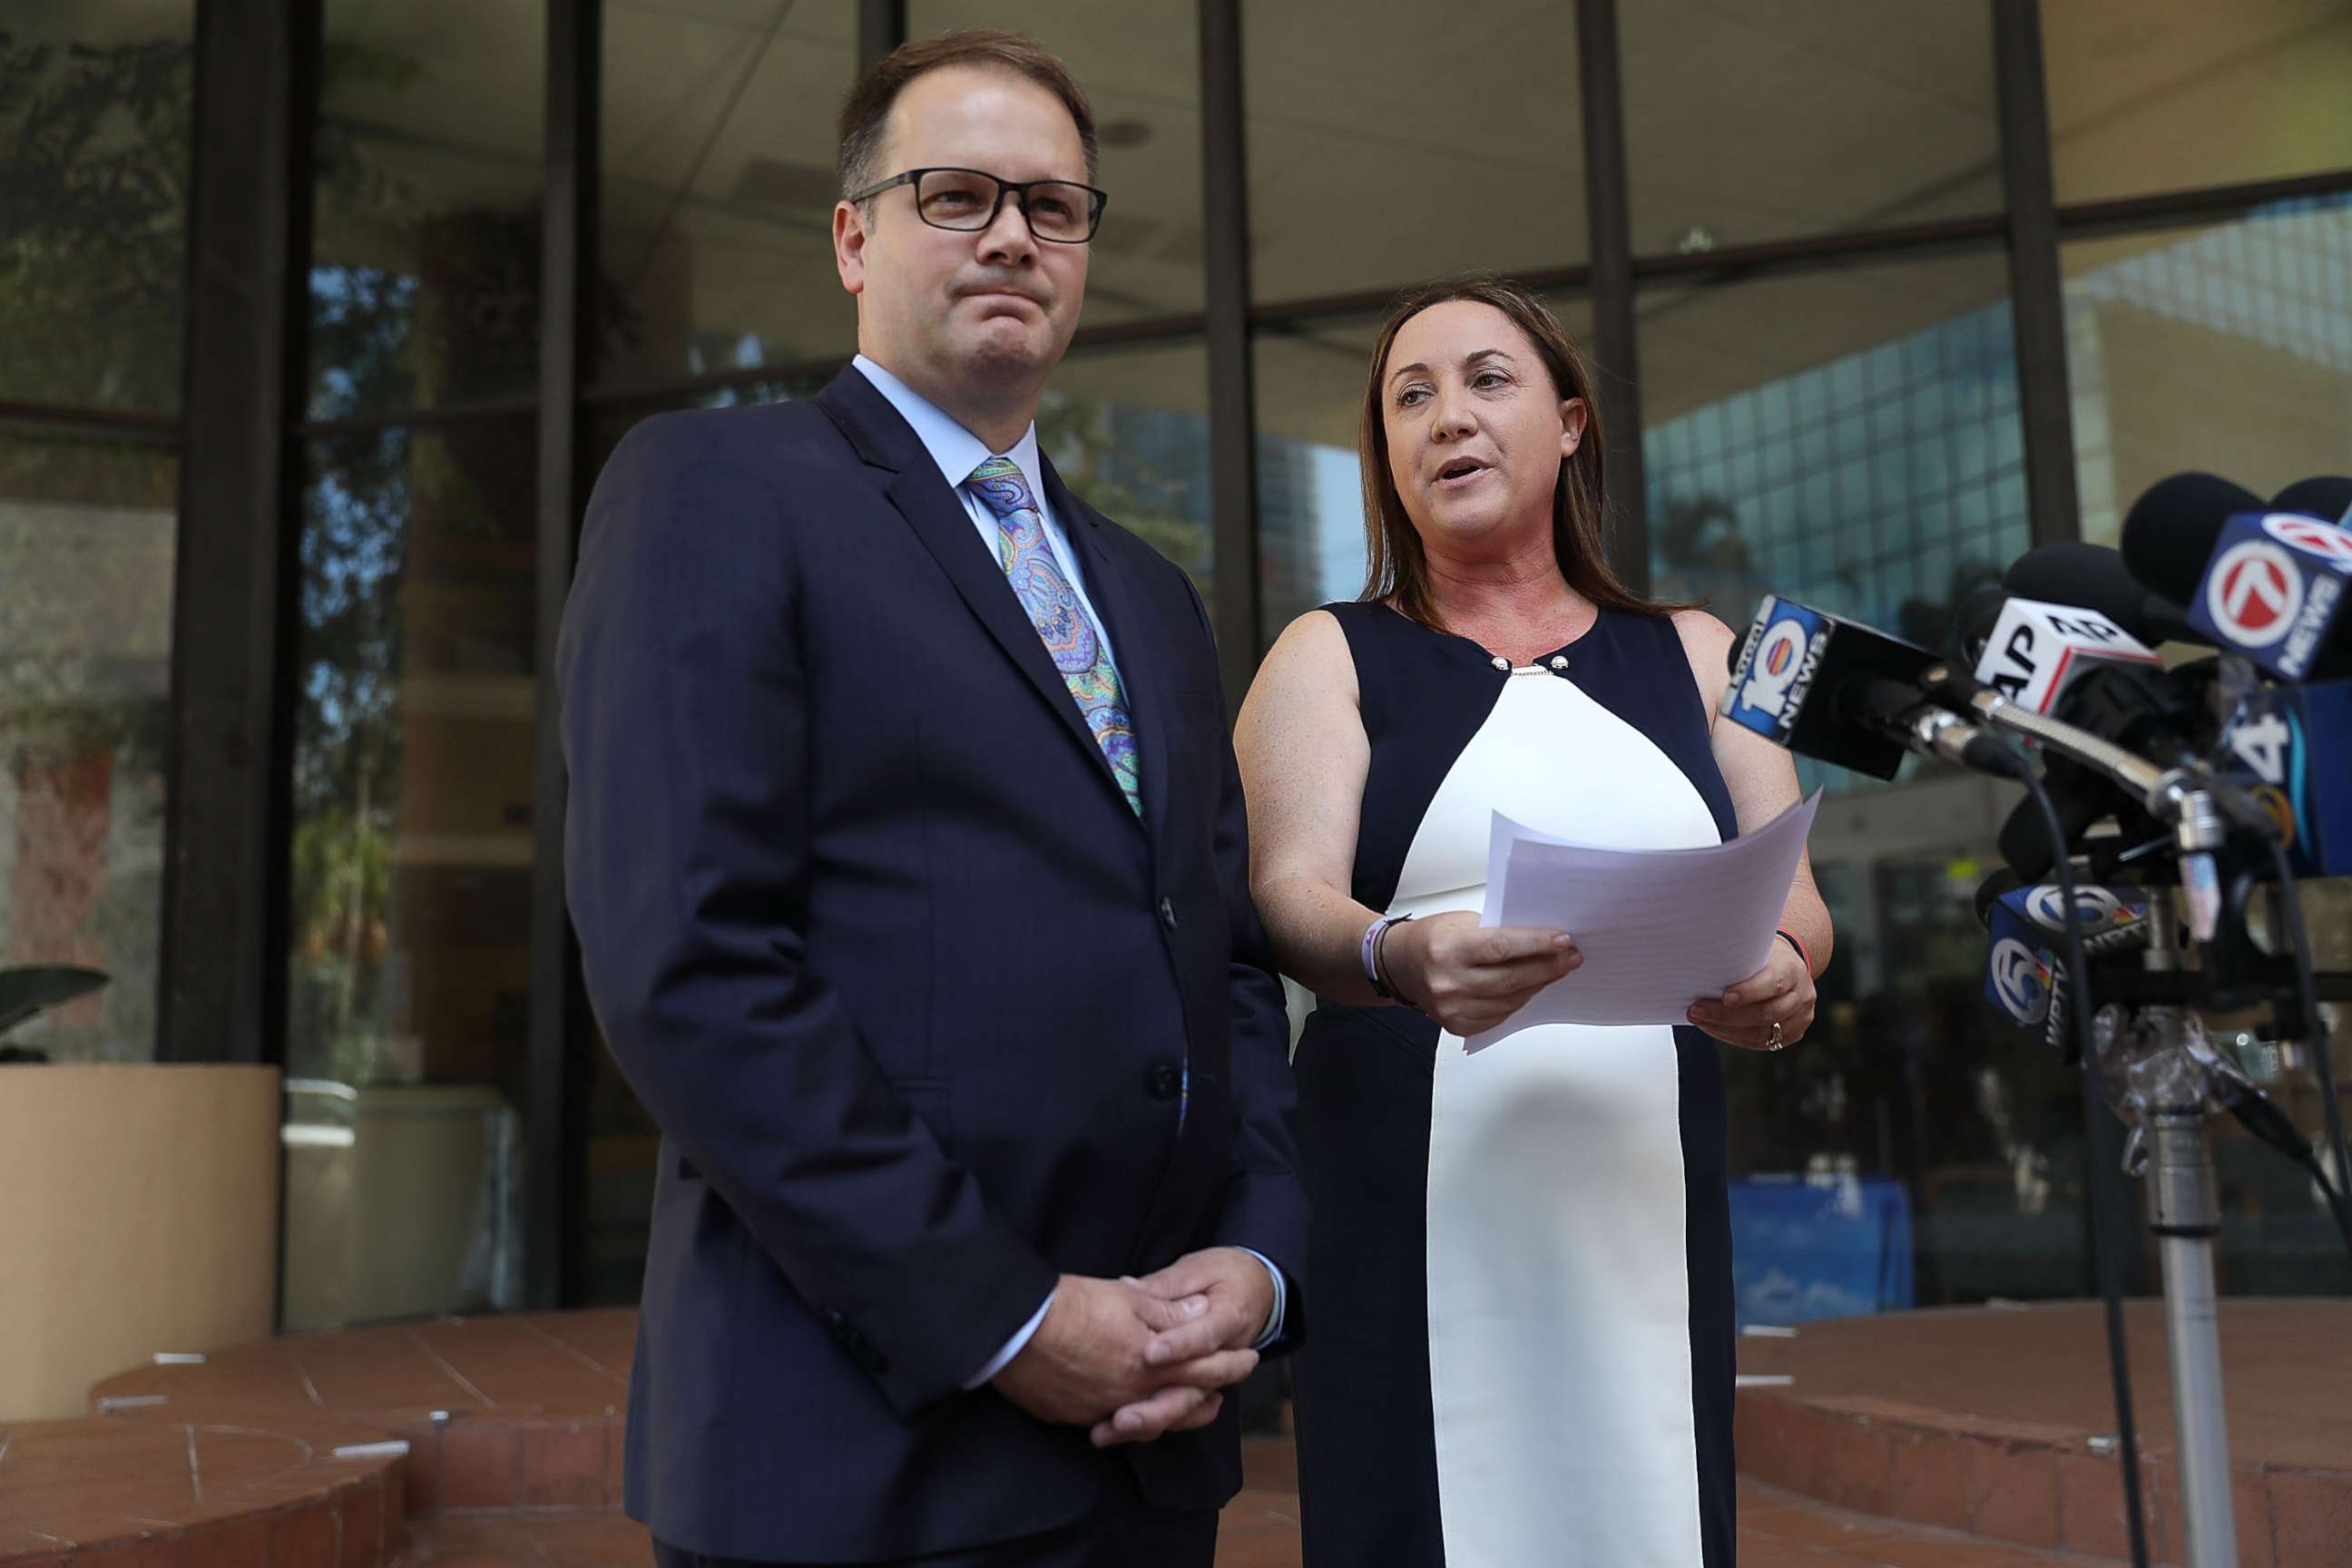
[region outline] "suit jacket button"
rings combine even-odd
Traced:
[[[1160,921],[1165,929],[1172,932],[1178,928],[1178,917],[1171,899],[1164,896],[1159,900],[1158,910]]]
[[[1172,1101],[1180,1096],[1182,1087],[1182,1070],[1176,1063],[1162,1060],[1150,1065],[1146,1077],[1146,1091],[1152,1099],[1162,1101]]]

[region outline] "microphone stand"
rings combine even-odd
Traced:
[[[2221,1218],[2211,1136],[2202,1095],[2187,1103],[2155,1106],[2145,1122],[2150,1133],[2146,1168],[2150,1230],[2158,1237],[2180,1487],[2183,1502],[2183,1547],[2188,1568],[2235,1568],[2238,1563],[2218,1325],[2214,1256]],[[2159,907],[2151,910],[2146,969],[2159,973],[2178,971],[2181,959],[2169,915]],[[2179,1007],[2164,1005],[2141,1009],[2137,1016],[2158,1032],[2161,1051],[2190,1055]]]

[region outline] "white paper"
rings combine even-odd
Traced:
[[[1474,1053],[1527,1027],[1546,1024],[1685,1025],[1691,1004],[1712,998],[1763,968],[1821,796],[1818,792],[1753,832],[1720,845],[1673,850],[1624,850],[1585,845],[1534,832],[1499,813],[1494,815],[1483,925],[1558,929],[1571,934],[1584,960],[1576,970],[1540,992],[1507,1021],[1465,1042]]]

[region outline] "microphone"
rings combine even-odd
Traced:
[[[2338,527],[2352,529],[2352,479],[2341,476],[2319,476],[2300,480],[2284,488],[2269,502],[2269,510],[2275,512],[2296,512],[2335,522]]]
[[[2224,524],[2232,514],[2265,511],[2266,504],[2252,492],[2211,474],[2192,471],[2171,475],[2148,488],[2130,507],[2121,529],[2121,555],[2128,574],[2148,591],[2181,606],[2189,605]]]
[[[1974,662],[1974,679],[2034,712],[2053,713],[2070,687],[2095,671],[2117,666],[2162,667],[2158,655],[2100,611],[2012,595],[2001,602]],[[1980,599],[1970,606],[1979,617],[1990,605]]]
[[[2096,611],[2147,647],[2168,641],[2209,642],[2194,629],[2179,602],[2152,592],[2116,550],[2082,542],[2065,542],[2038,546],[2017,559],[2003,574],[2003,587],[2021,597]]]
[[[1884,779],[1893,779],[1906,750],[1939,756],[1990,772],[2015,775],[2022,760],[1996,739],[1928,698],[1918,687],[1919,676],[1937,660],[1937,655],[1870,627],[1776,595],[1766,595],[1738,651],[1720,710],[1722,716],[1796,753]]]
[[[2189,605],[2190,622],[2219,646],[2242,655],[2280,680],[2301,681],[2352,672],[2352,637],[2345,635],[2352,616],[2342,613],[2347,587],[2352,587],[2352,531],[2297,512],[2258,510],[2231,516],[2224,521]]]
[[[2231,779],[2243,786],[2276,828],[2298,876],[2352,876],[2352,680],[2260,688],[2248,696],[2221,729],[2221,748]]]
[[[1989,936],[1985,994],[1994,1007],[2023,1029],[2036,1029],[2047,1023],[2054,976],[2062,967],[2054,944],[2063,937],[2067,909],[2062,890],[2053,883],[2015,886],[1986,900],[1983,888],[1978,897]],[[2106,888],[2079,884],[2074,892],[2078,930],[2085,940],[2145,921],[2148,906],[2146,891],[2138,887]]]

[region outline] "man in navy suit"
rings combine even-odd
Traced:
[[[651,1527],[661,1563],[1210,1564],[1218,1508],[1240,1485],[1236,1414],[1218,1394],[1299,1335],[1304,1201],[1296,1177],[1284,1005],[1247,894],[1245,826],[1206,614],[1184,574],[1069,492],[1039,448],[1032,416],[1076,322],[1101,204],[1091,111],[1065,66],[1027,39],[975,31],[901,47],[856,89],[843,112],[837,269],[857,303],[859,357],[812,402],[653,416],[628,434],[593,493],[560,645],[569,897],[594,1011],[625,1075],[664,1131],[626,1436],[626,1507]]]

